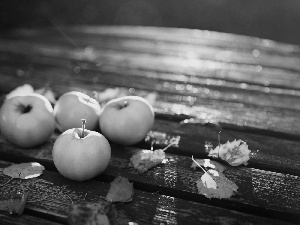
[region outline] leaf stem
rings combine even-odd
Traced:
[[[171,143],[163,149],[161,150],[163,151],[167,150],[170,146],[175,145],[177,141],[175,141]]]
[[[192,157],[192,159],[194,163],[202,169],[202,170],[209,175],[211,174],[208,174],[208,173],[197,161],[193,158],[193,154]]]

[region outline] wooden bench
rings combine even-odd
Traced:
[[[31,84],[35,89],[47,86],[59,97],[64,93],[73,90],[80,91],[92,96],[93,92],[102,92],[109,88],[117,88],[125,94],[146,97],[150,94],[155,97],[155,123],[152,129],[141,143],[127,147],[111,143],[112,151],[112,158],[106,171],[90,181],[77,182],[66,179],[58,173],[52,160],[52,146],[59,134],[57,130],[46,143],[36,148],[25,149],[15,146],[0,135],[0,171],[12,163],[31,162],[38,162],[46,168],[42,176],[28,180],[13,179],[9,181],[10,177],[0,174],[1,195],[0,204],[0,224],[55,224],[68,223],[66,218],[70,204],[82,201],[92,202],[105,197],[111,181],[118,176],[127,177],[134,185],[134,196],[132,202],[116,204],[117,214],[116,224],[128,224],[132,222],[143,224],[300,224],[300,55],[300,47],[261,39],[207,31],[183,29],[117,26],[80,27],[28,30],[18,30],[0,35],[0,96],[2,105],[6,95],[15,88],[24,84]],[[204,172],[200,170],[191,170],[192,156],[200,159],[209,158],[205,147],[240,139],[246,142],[252,152],[248,165],[235,167],[226,165],[225,175],[239,187],[238,194],[228,199],[209,199],[198,193],[196,182]],[[171,146],[167,152],[168,163],[157,166],[141,175],[133,168],[128,167],[130,156],[139,149],[162,148],[175,139],[179,141],[178,146]],[[20,190],[20,183],[30,192],[24,213],[20,216],[11,216],[3,206],[5,198],[14,190]]]

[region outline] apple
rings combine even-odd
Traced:
[[[60,174],[69,179],[77,181],[84,181],[92,178],[98,175],[104,171],[107,167],[109,163],[111,156],[111,148],[109,143],[107,139],[101,134],[95,131],[86,130],[83,122],[83,128],[73,128],[66,131],[59,135],[54,144],[52,152],[53,160],[56,167]]]
[[[6,139],[19,146],[25,148],[34,147],[43,143],[48,140],[53,133],[55,128],[55,121],[53,113],[53,108],[51,104],[48,99],[43,96],[39,94],[31,93],[33,94],[29,94],[21,96],[15,96],[8,99],[4,102],[0,110],[0,129],[2,134]]]
[[[146,135],[150,130],[154,123],[154,112],[153,108],[146,99],[138,96],[124,96],[111,100],[104,105],[102,112],[100,115],[99,122],[100,129],[103,135],[109,140],[119,144],[126,145],[132,145],[137,143],[144,139]]]
[[[101,111],[101,107],[99,103],[94,99],[87,95],[81,92],[76,91],[72,91],[64,94],[59,98],[54,107],[54,114],[58,129],[62,132],[72,128],[80,128],[81,124],[80,119],[87,119],[86,129],[93,130],[97,130],[98,126],[98,122]]]

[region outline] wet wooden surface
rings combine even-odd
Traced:
[[[0,35],[0,83],[1,105],[6,94],[15,88],[26,83],[31,84],[35,89],[48,86],[58,97],[69,90],[81,91],[91,95],[94,91],[101,92],[109,88],[118,88],[123,94],[144,96],[155,95],[155,124],[144,140],[133,146],[125,147],[111,143],[113,156],[106,171],[95,179],[81,183],[73,182],[62,177],[57,171],[53,163],[51,153],[53,144],[60,132],[55,132],[47,143],[35,148],[25,150],[10,143],[0,135],[0,169],[12,163],[38,161],[47,168],[44,174],[33,181],[24,181],[24,187],[30,189],[30,199],[22,216],[13,218],[5,210],[1,211],[0,220],[10,224],[32,224],[40,218],[43,224],[67,223],[66,218],[68,207],[71,203],[84,200],[94,201],[105,196],[111,181],[118,175],[126,177],[133,182],[135,193],[133,202],[117,205],[118,220],[116,224],[127,224],[131,222],[142,224],[299,224],[300,220],[300,53],[300,47],[261,39],[197,30],[130,27],[77,27],[40,30],[19,30],[13,33]],[[235,139],[241,139],[247,142],[252,152],[248,166],[234,167],[227,166],[225,175],[239,186],[238,194],[228,199],[209,199],[197,192],[196,181],[204,172],[191,170],[191,156],[198,158],[207,158],[205,145],[210,144],[215,146]],[[164,147],[174,139],[179,141],[179,145],[168,150],[167,154],[168,162],[158,166],[141,175],[128,166],[130,155],[141,149],[150,148],[152,142],[155,149]],[[3,198],[13,189],[18,189],[21,181],[15,180],[1,188]],[[10,178],[1,174],[1,183],[7,182]],[[221,130],[220,141],[217,135]]]

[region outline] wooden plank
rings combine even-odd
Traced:
[[[15,87],[24,83],[30,83],[38,87],[44,86],[45,83],[50,85],[59,95],[69,90],[76,89],[85,92],[93,90],[102,91],[108,87],[115,87],[115,83],[122,85],[125,88],[136,90],[135,94],[145,93],[145,88],[147,93],[157,92],[157,101],[155,107],[159,112],[166,113],[170,115],[185,114],[189,117],[209,119],[225,124],[230,124],[237,129],[244,127],[271,131],[290,134],[292,136],[299,136],[300,132],[298,128],[300,125],[299,115],[298,111],[285,109],[279,109],[271,107],[255,106],[240,102],[233,102],[232,99],[213,99],[205,98],[199,93],[194,96],[183,96],[171,84],[172,88],[161,93],[161,89],[164,81],[149,90],[148,79],[146,83],[141,77],[135,79],[130,88],[125,82],[128,78],[125,73],[122,81],[122,74],[116,75],[116,79],[106,79],[106,84],[101,84],[102,77],[111,76],[111,74],[96,73],[89,71],[82,72],[82,74],[77,74],[67,68],[55,67],[46,68],[30,63],[30,66],[14,67],[5,63],[1,68],[1,75],[4,85],[2,91],[8,91]],[[288,103],[293,107],[298,107],[297,101],[299,97],[291,95],[270,95],[270,100],[277,96],[278,100],[271,102],[283,105],[280,107],[288,107],[284,100],[289,99]],[[18,71],[23,71],[21,76],[18,76]],[[257,95],[257,100],[264,95]],[[267,98],[263,103],[268,104]],[[253,95],[247,98],[252,99]],[[188,84],[184,85],[188,89]],[[140,87],[142,91],[138,92]],[[205,87],[210,93],[210,90]]]
[[[300,154],[298,150],[300,147],[300,141],[290,140],[277,137],[273,137],[257,134],[253,134],[225,129],[222,129],[220,136],[218,135],[220,131],[216,126],[206,126],[196,123],[184,124],[158,119],[156,119],[152,130],[148,135],[147,147],[150,148],[151,142],[154,141],[154,147],[164,147],[166,143],[173,139],[179,139],[179,148],[171,147],[168,151],[169,153],[182,154],[190,157],[192,155],[199,157],[207,157],[207,153],[205,147],[208,144],[214,147],[219,144],[219,137],[222,144],[228,141],[239,140],[239,139],[244,140],[252,151],[249,162],[249,166],[251,167],[269,170],[284,173],[288,173],[300,176]],[[159,140],[159,137],[164,137],[163,139]]]
[[[193,99],[194,104],[200,104],[204,100],[228,101],[229,102],[241,103],[249,105],[271,107],[282,108],[296,110],[300,110],[300,106],[297,104],[300,98],[300,91],[291,89],[287,90],[261,87],[256,85],[247,85],[246,89],[242,87],[244,85],[225,81],[207,83],[207,80],[197,80],[184,81],[176,80],[177,75],[167,77],[162,74],[157,73],[156,75],[150,72],[138,73],[135,71],[128,70],[120,72],[114,72],[90,68],[82,63],[77,63],[80,68],[80,75],[83,81],[95,80],[103,84],[133,88],[137,88],[155,92],[180,95],[181,96],[186,96]],[[69,66],[57,67],[54,65],[36,63],[32,65],[31,69],[36,73],[47,78],[46,72],[56,70],[60,76],[67,76],[68,72]],[[6,73],[13,74],[16,72],[16,67],[20,70],[25,71],[28,69],[28,65],[22,58],[19,62],[14,59],[15,62],[2,62],[1,66],[6,69]],[[69,62],[70,66],[73,63]],[[59,64],[65,63],[64,61]]]
[[[0,210],[0,223],[3,225],[35,225],[39,224],[48,225],[57,225],[62,224],[57,222],[46,220],[46,219],[30,215],[24,214],[20,216],[13,216],[8,214],[8,212],[1,212]]]
[[[249,214],[236,212],[220,208],[183,200],[165,195],[161,195],[156,193],[148,193],[135,189],[134,197],[132,202],[125,204],[116,204],[117,214],[117,219],[114,224],[128,224],[128,222],[136,222],[139,224],[158,224],[162,223],[175,224],[220,224],[225,221],[229,224],[235,224],[237,221],[242,222],[255,223],[262,222],[265,224],[290,224],[283,221],[266,218]],[[26,209],[35,212],[56,217],[57,220],[65,222],[68,208],[72,202],[83,201],[97,201],[105,197],[109,187],[109,184],[98,181],[74,182],[66,179],[54,172],[44,170],[44,174],[39,178],[31,180],[21,181],[25,191],[30,191],[27,204]],[[2,187],[2,196],[8,193],[12,190],[18,190],[20,187],[20,181],[14,180]],[[1,169],[9,164],[8,163],[0,161]],[[9,179],[1,174],[1,182]],[[272,215],[274,219],[277,215]]]
[[[125,37],[111,36],[110,34],[108,37],[103,34],[93,35],[82,33],[81,38],[79,33],[71,33],[70,36],[55,33],[51,35],[31,35],[26,42],[26,35],[19,37],[12,37],[16,40],[2,40],[3,44],[0,49],[3,51],[16,51],[21,52],[29,46],[35,46],[34,50],[35,54],[41,51],[45,54],[52,55],[54,50],[58,56],[73,50],[77,55],[81,54],[81,59],[89,60],[93,62],[96,59],[105,63],[105,58],[110,58],[109,63],[112,64],[114,59],[119,60],[116,56],[126,54],[126,63],[134,66],[139,61],[139,67],[149,68],[150,65],[152,71],[160,70],[176,73],[180,72],[185,74],[189,73],[194,76],[201,76],[213,78],[221,79],[225,77],[230,80],[235,81],[255,82],[256,79],[265,86],[272,86],[274,80],[275,84],[284,85],[284,81],[289,78],[298,77],[298,73],[290,71],[299,61],[299,55],[287,54],[284,55],[274,52],[269,53],[262,50],[254,48],[244,51],[232,46],[226,42],[218,42],[227,45],[227,49],[223,47],[219,47],[217,42],[215,45],[188,45],[183,42],[177,43],[164,41],[159,42],[153,37],[129,39]],[[184,70],[180,65],[187,65],[189,60],[192,64],[189,67],[184,66]],[[241,54],[234,58],[229,58],[236,54]],[[75,57],[74,55],[66,54],[70,57]],[[282,64],[282,69],[276,69]],[[167,63],[172,63],[166,68]],[[119,65],[117,60],[115,66]],[[286,76],[281,76],[283,72]],[[194,65],[197,61],[198,66]],[[129,59],[135,55],[135,58]],[[142,63],[146,60],[148,63]],[[275,80],[281,80],[281,83]],[[155,64],[156,61],[160,62]]]
[[[176,50],[181,45],[177,43],[167,48],[153,40],[153,46],[144,46],[144,40],[133,40],[132,46],[116,48],[115,46],[126,43],[126,39],[117,39],[117,41],[112,37],[106,38],[101,46],[101,36],[96,40],[100,43],[89,43],[89,38],[83,35],[82,44],[71,44],[56,37],[47,42],[47,38],[39,38],[31,41],[17,40],[7,40],[3,39],[0,45],[1,51],[39,55],[62,57],[67,57],[71,59],[84,60],[96,64],[105,64],[124,67],[126,65],[133,68],[139,68],[154,71],[166,72],[178,74],[179,73],[187,74],[198,77],[206,77],[218,79],[224,79],[249,83],[256,82],[264,86],[283,85],[290,79],[295,81],[297,85],[291,82],[288,84],[299,88],[298,76],[297,69],[293,66],[299,64],[299,56],[295,55],[289,56],[279,56],[276,60],[274,53],[265,57],[254,57],[256,51],[262,54],[256,48],[249,52],[247,57],[240,55],[233,59],[228,56],[239,52],[239,49],[233,49],[226,51],[205,46],[181,46],[182,49]],[[205,48],[208,48],[206,56],[199,53],[199,51],[203,54]],[[271,62],[265,63],[266,59]],[[283,67],[279,66],[283,63]]]
[[[150,27],[128,26],[82,26],[64,27],[60,26],[60,27],[41,29],[18,29],[13,32],[14,37],[33,38],[39,38],[41,37],[46,38],[65,34],[67,36],[80,36],[84,35],[88,37],[94,36],[99,37],[103,36],[116,37],[123,39],[129,39],[152,40],[198,45],[203,45],[223,47],[223,48],[227,47],[239,49],[253,49],[257,48],[262,51],[285,54],[298,54],[300,51],[299,46],[290,44],[280,43],[275,41],[246,36],[216,32],[212,31],[191,29],[177,28],[176,29],[170,28]]]
[[[190,168],[192,161],[190,157],[168,154],[168,163],[155,167],[142,175],[138,174],[135,169],[128,167],[130,156],[136,151],[140,149],[136,147],[125,148],[120,146],[112,145],[112,156],[109,166],[102,176],[96,178],[101,180],[105,179],[109,181],[118,175],[126,177],[134,182],[136,188],[144,191],[157,192],[161,194],[190,201],[207,204],[243,212],[247,211],[255,214],[259,213],[271,215],[276,214],[280,219],[288,217],[292,220],[300,217],[300,194],[299,196],[300,176],[285,174],[245,167],[227,167],[225,175],[239,186],[239,194],[227,200],[222,200],[214,199],[210,200],[203,196],[198,194],[196,184],[196,180],[200,178],[203,173],[202,171],[194,171]],[[37,161],[43,164],[47,163],[47,169],[55,170],[52,160],[52,147],[55,140],[55,136],[43,146],[25,151],[9,143],[5,143],[1,142],[1,155],[2,159],[18,162],[23,159],[27,161]]]

